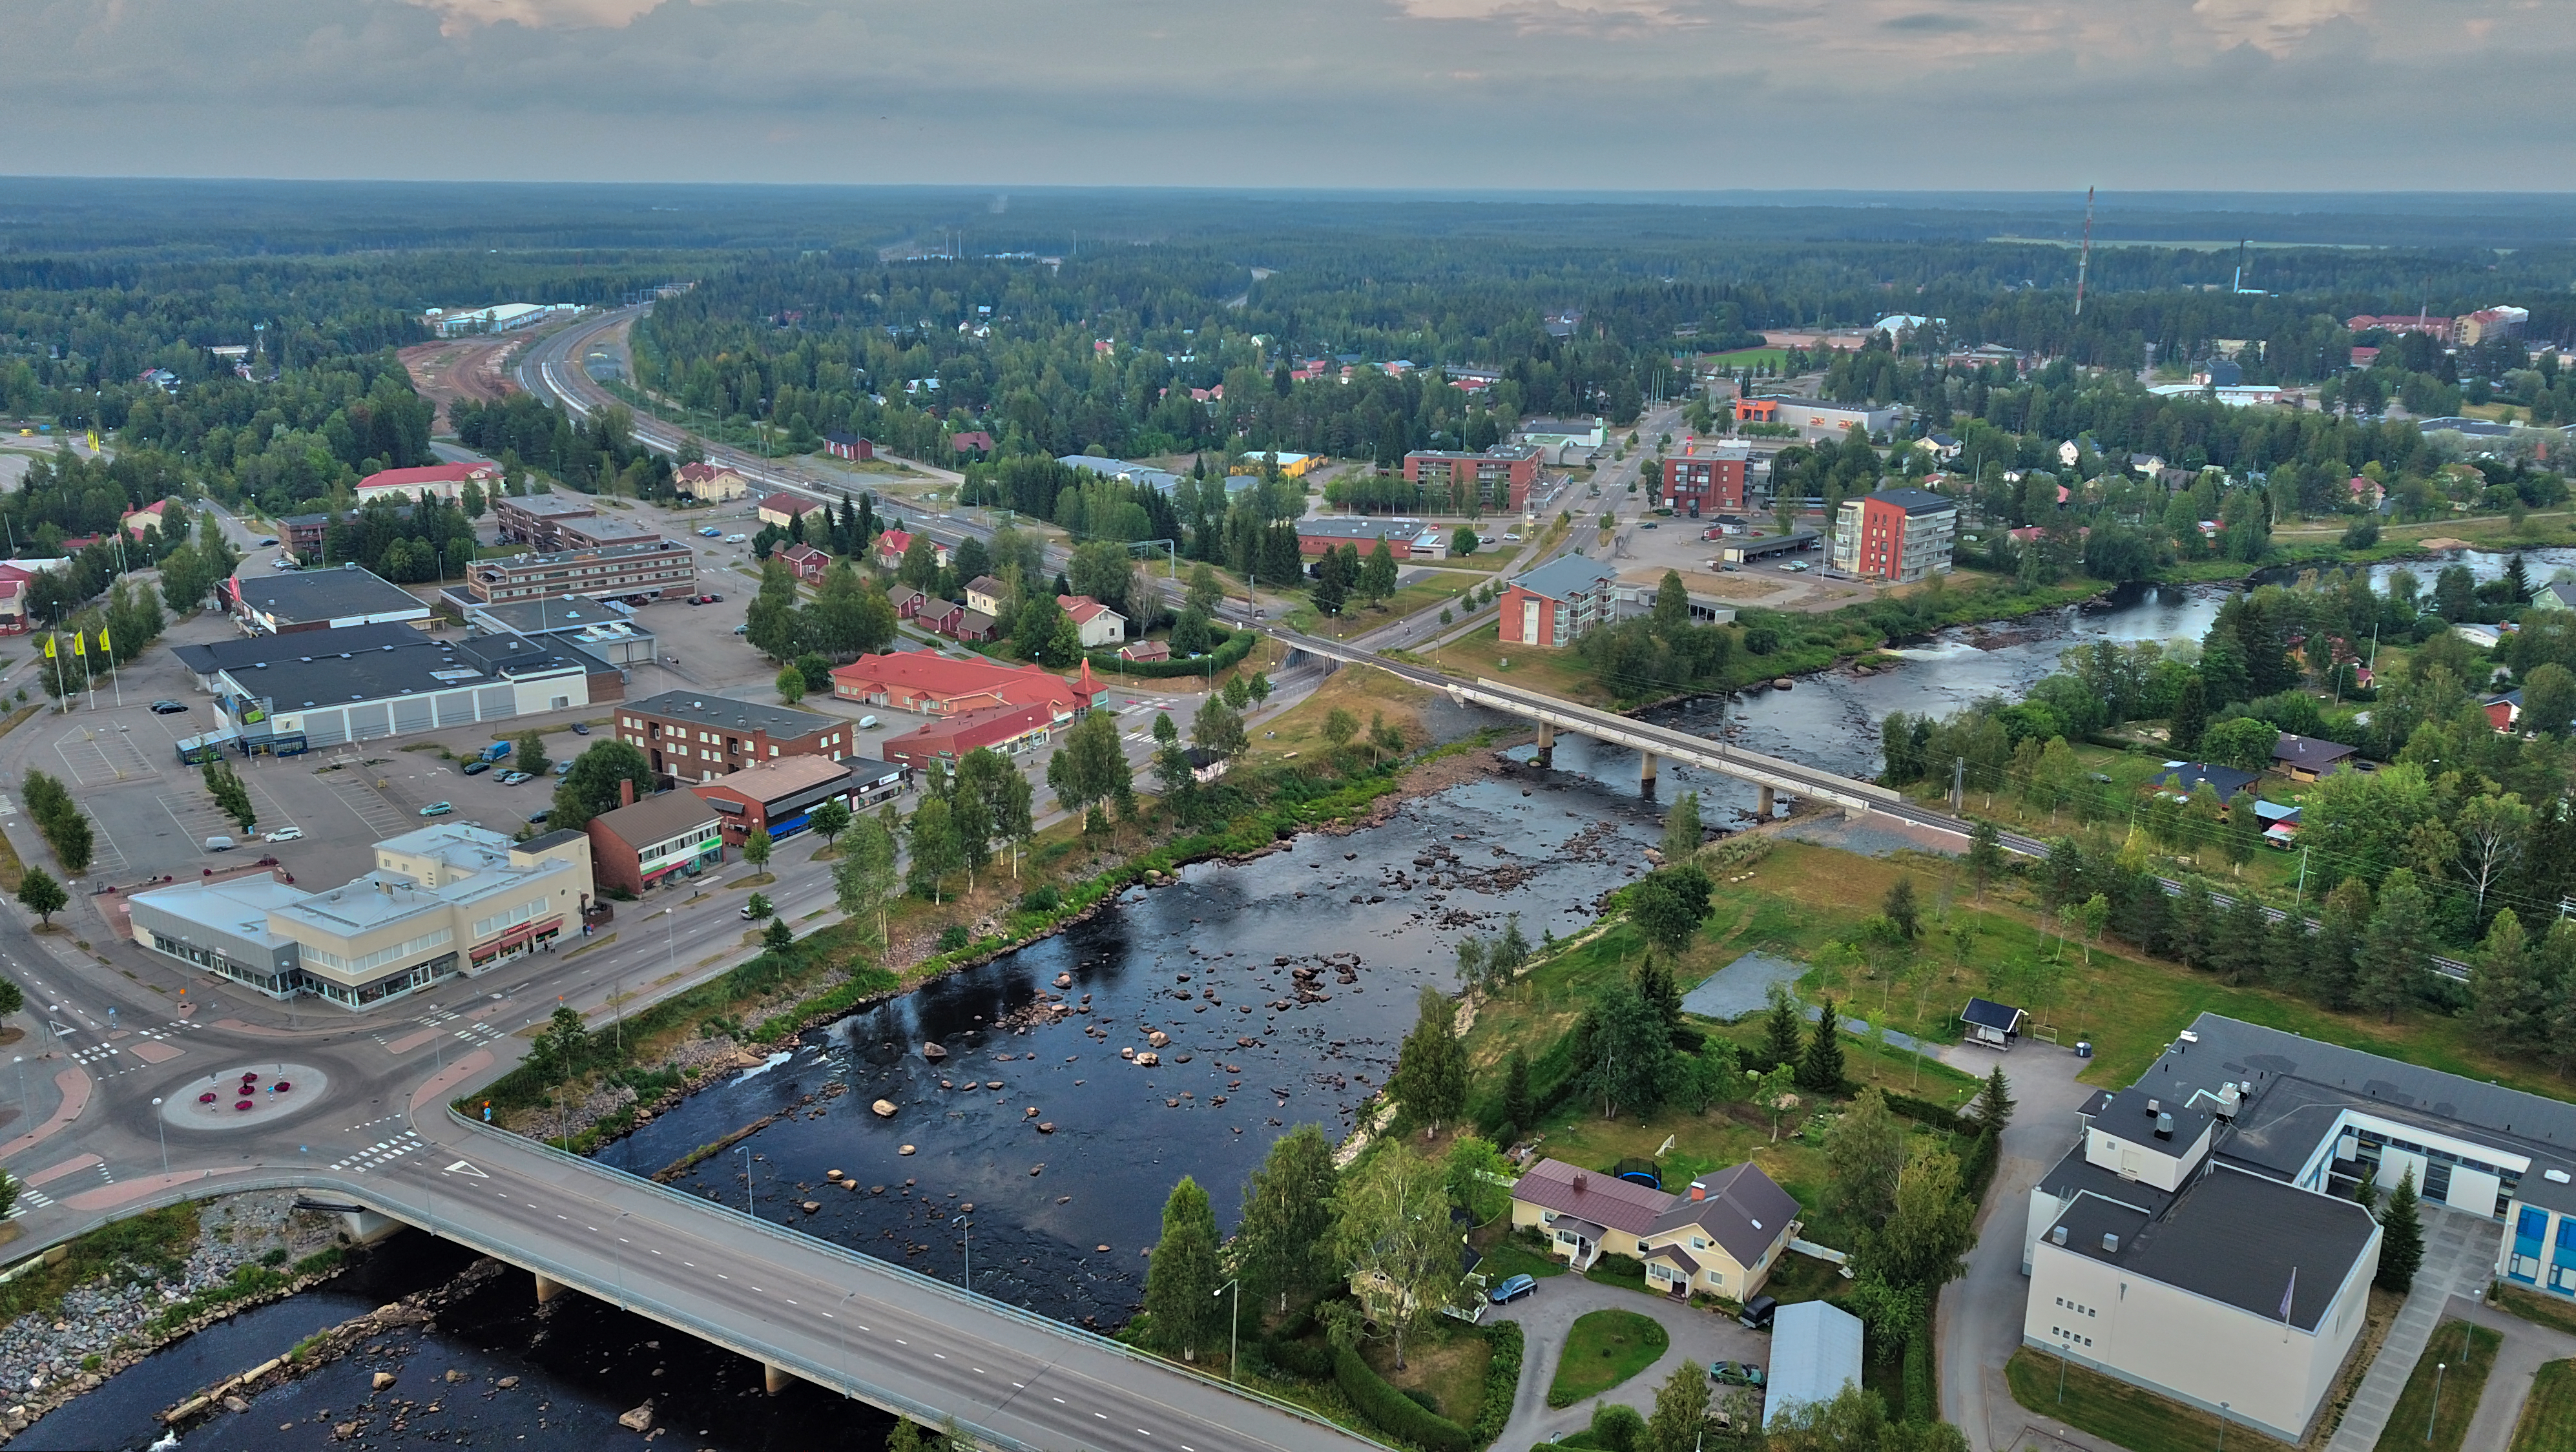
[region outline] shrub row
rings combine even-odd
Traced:
[[[1202,676],[1240,664],[1249,654],[1257,641],[1257,632],[1238,629],[1206,655],[1165,661],[1141,662],[1122,660],[1115,650],[1094,650],[1087,654],[1095,669],[1133,678],[1162,679]]]
[[[1518,1322],[1498,1321],[1481,1328],[1490,1348],[1478,1418],[1470,1433],[1471,1444],[1478,1447],[1490,1446],[1499,1437],[1512,1412],[1524,1359],[1525,1341],[1522,1327]]]
[[[67,788],[58,780],[41,771],[29,770],[22,785],[22,797],[42,836],[48,842],[67,875],[77,876],[89,870],[94,849],[93,830]]]
[[[1471,1445],[1467,1429],[1419,1405],[1373,1371],[1355,1351],[1337,1347],[1333,1354],[1335,1382],[1363,1415],[1388,1434],[1432,1452],[1468,1452]]]
[[[1930,1333],[1918,1332],[1907,1340],[1903,1353],[1902,1376],[1904,1406],[1902,1421],[1928,1423],[1940,1421],[1933,1369],[1933,1355]]]
[[[1965,1136],[1978,1136],[1982,1128],[1978,1121],[1968,1118],[1945,1106],[1913,1096],[1885,1091],[1884,1096],[1889,1109],[1895,1114],[1944,1132]]]

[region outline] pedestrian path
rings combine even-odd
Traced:
[[[2327,1452],[2373,1452],[2451,1297],[2479,1298],[2492,1278],[2503,1227],[2494,1221],[2427,1204],[2421,1210],[2426,1234],[2424,1258],[2402,1308],[2327,1447]]]

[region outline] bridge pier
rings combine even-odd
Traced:
[[[1652,752],[1641,752],[1639,780],[1641,788],[1650,790],[1655,785],[1658,775],[1658,757]]]
[[[533,1273],[535,1285],[535,1297],[538,1304],[543,1305],[567,1288],[564,1285],[542,1273]]]
[[[1758,787],[1758,808],[1757,815],[1760,820],[1767,822],[1773,818],[1775,810],[1775,791],[1771,785],[1763,784]]]
[[[774,1396],[785,1390],[794,1379],[791,1373],[774,1363],[762,1362],[765,1394]]]
[[[342,1212],[345,1233],[352,1244],[368,1245],[383,1239],[406,1227],[405,1223],[371,1209],[355,1209]]]
[[[1551,723],[1541,721],[1538,725],[1537,747],[1534,760],[1535,764],[1543,768],[1552,768],[1552,755],[1555,736],[1555,729]]]

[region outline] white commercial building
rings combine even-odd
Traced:
[[[477,308],[455,309],[430,309],[423,316],[423,322],[440,338],[502,332],[536,325],[554,316],[577,313],[581,305],[572,303],[542,304],[507,303]]]
[[[342,886],[307,893],[266,876],[138,893],[130,901],[136,943],[279,999],[309,994],[352,1008],[368,1008],[460,973],[472,976],[506,960],[545,950],[579,923],[593,891],[589,836],[575,831],[552,832],[523,844],[469,823],[442,823],[379,842],[372,871]]]
[[[2380,1250],[2380,1229],[2352,1198],[2363,1179],[2387,1190],[2411,1176],[2433,1220],[2471,1216],[2471,1233],[2495,1245],[2494,1275],[2538,1292],[2576,1298],[2576,1106],[2217,1016],[2201,1015],[2130,1088],[2096,1094],[2080,1114],[2082,1141],[2033,1188],[2024,1262],[2031,1277],[2024,1341],[2173,1398],[2251,1422],[2270,1435],[2296,1442],[2310,1425],[2360,1330]]]

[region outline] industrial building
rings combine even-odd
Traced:
[[[356,496],[360,506],[381,497],[410,503],[425,495],[434,495],[451,503],[459,500],[466,482],[476,482],[489,492],[497,488],[503,474],[502,466],[488,459],[384,470],[367,476],[357,485]]]
[[[129,901],[133,936],[137,944],[280,1000],[308,994],[352,1009],[370,1008],[462,973],[471,977],[510,959],[545,950],[580,921],[593,893],[589,838],[577,831],[552,832],[522,844],[468,823],[442,823],[377,843],[374,870],[339,887],[306,892],[264,875],[136,893]]]
[[[1755,398],[1739,398],[1734,401],[1734,416],[1738,422],[1761,422],[1796,428],[1809,438],[1838,437],[1855,425],[1871,436],[1890,432],[1902,411],[1895,405],[1850,404],[1790,396],[1766,396]]]
[[[332,570],[227,578],[221,585],[231,613],[246,627],[272,635],[391,622],[428,622],[431,607],[408,592],[353,563]]]
[[[560,638],[542,642],[506,633],[448,642],[390,623],[173,647],[173,653],[213,695],[219,725],[213,745],[277,754],[468,724],[484,724],[618,700],[624,693],[619,669]]]
[[[476,308],[452,309],[429,309],[423,315],[423,322],[440,338],[504,332],[538,325],[557,315],[569,316],[580,311],[580,305],[572,303],[540,304],[507,303]]]

